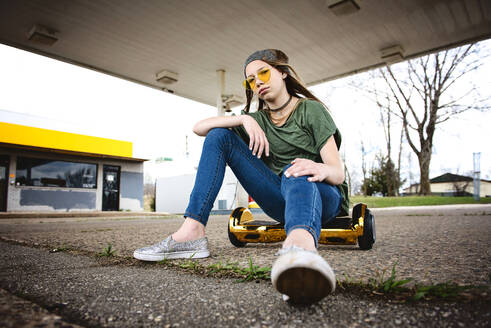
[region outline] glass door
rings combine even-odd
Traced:
[[[102,211],[119,211],[119,199],[120,177],[120,167],[118,166],[103,165],[103,194]]]
[[[5,155],[0,155],[0,211],[6,211],[7,207],[7,199],[9,172],[9,157]]]

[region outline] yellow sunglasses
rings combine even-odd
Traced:
[[[271,74],[271,70],[268,68],[263,68],[257,72],[257,78],[266,83],[267,82],[269,81]],[[248,76],[243,82],[243,86],[247,89],[251,89],[251,90],[255,89],[256,85],[256,77],[252,76]]]

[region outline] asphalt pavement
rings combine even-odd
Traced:
[[[219,327],[237,326],[244,327],[376,327],[451,327],[490,327],[491,304],[487,289],[481,289],[478,296],[455,300],[435,299],[428,301],[411,302],[394,295],[380,295],[363,290],[337,288],[336,293],[311,306],[298,307],[285,303],[267,280],[238,283],[236,278],[216,277],[187,272],[168,266],[136,263],[129,258],[134,248],[157,241],[175,229],[183,218],[164,217],[56,218],[0,219],[0,289],[0,326],[51,327],[78,325],[88,327],[182,327],[186,326]],[[361,251],[355,246],[321,246],[319,251],[330,263],[339,278],[365,282],[370,278],[379,278],[383,271],[388,272],[397,262],[397,274],[400,279],[411,277],[418,283],[434,284],[444,282],[488,287],[491,261],[491,205],[449,206],[374,210],[378,240],[371,251]],[[211,258],[198,261],[204,266],[219,262],[246,266],[250,258],[257,266],[271,266],[278,244],[249,244],[244,248],[238,249],[229,244],[226,232],[227,216],[212,216],[207,228],[212,254]],[[117,261],[102,261],[93,255],[109,244],[115,248]],[[71,252],[51,252],[54,248],[71,250]]]

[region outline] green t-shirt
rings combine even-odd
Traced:
[[[253,117],[263,130],[269,143],[269,156],[262,156],[261,158],[268,167],[276,174],[280,174],[284,167],[289,164],[296,158],[305,158],[319,163],[323,162],[320,155],[320,151],[328,139],[333,135],[338,149],[341,145],[341,135],[327,109],[320,103],[314,100],[306,99],[300,99],[295,109],[290,115],[285,123],[281,126],[274,125],[265,111],[259,111],[251,113],[241,112]],[[339,215],[343,216],[348,215],[349,209],[348,187],[345,181],[336,187],[338,187],[343,197],[341,208]],[[231,129],[244,140],[246,144],[249,144],[249,137],[243,126],[238,126]]]

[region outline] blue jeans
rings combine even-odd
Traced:
[[[334,218],[340,211],[342,199],[341,193],[337,187],[321,182],[309,182],[306,176],[288,178],[283,174],[277,175],[270,170],[261,160],[254,156],[242,139],[229,129],[221,128],[213,128],[207,135],[204,143],[193,190],[190,196],[190,200],[184,216],[194,219],[206,226],[213,205],[223,181],[226,165],[228,164],[244,188],[266,214],[275,220],[283,223],[287,234],[296,229],[304,229],[311,233],[317,245],[322,224]],[[283,169],[283,173],[290,165]]]

